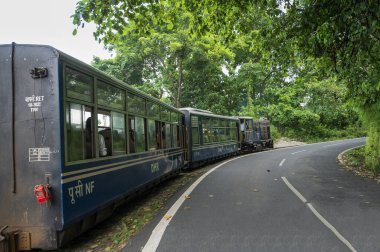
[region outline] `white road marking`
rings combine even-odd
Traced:
[[[307,151],[306,150],[300,150],[302,151],[298,151],[290,154],[292,155],[303,152]]]
[[[283,165],[286,160],[287,159],[284,159],[280,162],[279,167],[281,167]]]
[[[335,144],[332,144],[324,146],[322,147],[329,147],[334,146],[341,145],[344,143],[339,143]]]
[[[294,194],[304,203],[308,202],[307,201],[305,197],[303,197],[303,196],[298,190],[294,188],[292,184],[285,178],[287,177],[282,177],[282,178],[285,183]]]
[[[327,228],[331,230],[338,239],[343,243],[353,252],[357,252],[357,251],[348,240],[343,237],[337,230],[337,229],[328,222],[312,205],[312,204],[307,202],[306,198],[304,198],[300,192],[285,178],[287,177],[282,177],[282,178],[285,183],[294,194],[304,203],[305,203],[312,212]]]
[[[147,242],[141,252],[155,252],[158,247],[160,242],[167,227],[180,207],[186,199],[196,187],[203,179],[220,167],[228,163],[237,159],[249,156],[249,155],[245,156],[242,156],[234,158],[222,163],[208,171],[208,172],[204,174],[195,181],[179,198],[174,204],[166,213],[154,229],[152,233]],[[171,218],[164,218],[169,216]]]
[[[356,252],[357,250],[352,246],[350,242],[341,235],[334,226],[333,226],[312,206],[311,203],[307,203],[307,205],[309,208],[318,219],[328,228],[334,233],[337,238],[347,246],[352,252]]]

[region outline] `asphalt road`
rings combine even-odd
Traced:
[[[139,234],[130,241],[123,251],[216,251],[309,251],[380,251],[380,186],[374,181],[356,176],[352,173],[341,168],[336,159],[339,153],[349,148],[364,144],[364,139],[349,140],[321,143],[264,152],[241,156],[217,166],[170,202],[166,210],[151,223]]]

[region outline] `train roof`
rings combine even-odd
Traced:
[[[180,111],[185,111],[189,113],[190,114],[200,115],[205,116],[219,118],[226,119],[230,119],[238,120],[238,118],[231,116],[227,116],[215,114],[207,110],[204,110],[188,107],[184,108],[179,108]]]
[[[269,124],[269,120],[266,118],[262,118],[256,119],[252,117],[246,116],[236,116],[236,118],[241,119],[251,119],[255,122],[268,122]]]
[[[179,111],[178,108],[173,107],[173,106],[161,101],[160,100],[149,95],[122,81],[84,62],[49,45],[35,44],[21,44],[13,43],[11,44],[0,44],[0,47],[9,46],[13,45],[17,47],[40,47],[45,48],[52,51],[58,58],[71,63],[78,67],[82,70],[94,72],[97,75],[105,80],[111,80],[112,84],[127,88],[128,90],[133,92],[146,98],[152,100],[161,104],[171,109]]]
[[[190,107],[186,107],[184,108],[180,108],[180,110],[185,110],[189,111],[202,113],[215,114],[213,113],[212,112],[208,110],[204,110]]]
[[[241,119],[253,119],[251,120],[255,119],[253,117],[245,116],[236,116],[236,118]]]

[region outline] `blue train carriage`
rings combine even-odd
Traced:
[[[188,162],[186,166],[188,168],[192,168],[198,166],[204,162],[233,155],[239,151],[238,130],[238,125],[239,121],[237,118],[225,116],[217,115],[205,110],[190,108],[182,108],[180,109],[185,115],[186,138],[185,143],[185,162]]]
[[[21,250],[38,248],[47,249],[56,249],[111,214],[113,209],[122,199],[171,175],[177,173],[184,164],[182,128],[183,113],[176,109],[148,96],[105,74],[49,46],[11,44],[13,45],[0,45],[0,115],[0,138],[3,142],[0,146],[0,197],[2,202],[0,208],[0,241],[5,237],[9,242],[1,242],[0,246],[16,247]]]

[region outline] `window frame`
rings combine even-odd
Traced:
[[[163,148],[149,150],[148,135],[148,120],[154,120],[157,125],[162,123],[161,116],[161,110],[165,110],[169,112],[169,119],[164,122],[170,124],[171,144],[170,148],[174,148],[173,139],[173,127],[179,127],[180,123],[179,111],[145,94],[116,82],[100,74],[93,71],[85,66],[67,60],[63,60],[60,66],[63,85],[62,86],[62,110],[63,119],[62,123],[64,148],[64,163],[68,165],[119,157],[131,155],[130,149],[129,122],[129,117],[139,117],[144,123],[144,150],[135,153],[140,153],[159,150]],[[70,122],[66,120],[66,115],[70,110],[70,104],[77,104],[83,107],[90,107],[92,115],[92,158],[69,161],[68,131]],[[111,134],[110,138],[111,144],[111,155],[104,157],[100,157],[99,152],[99,140],[96,134],[99,131],[98,126],[98,114],[102,111],[108,111],[110,114],[110,126]],[[82,74],[90,79],[90,83],[92,90],[90,93],[91,99],[81,97],[80,95],[68,95],[69,91],[68,84],[67,71]],[[112,87],[121,92],[123,106],[111,106],[99,101],[98,88],[102,85],[110,85],[112,94]],[[125,154],[123,150],[115,151],[113,131],[117,129],[113,126],[114,117],[114,113],[118,113],[124,115],[124,128]],[[129,109],[130,104],[129,101],[131,97],[137,97],[143,104],[143,110],[139,111]],[[83,156],[86,150],[84,146],[86,141],[82,140],[82,146],[81,151]],[[84,118],[82,121],[82,130],[81,134],[83,139],[84,131]],[[149,106],[154,107],[153,112],[149,113]],[[182,134],[179,129],[177,134]],[[105,90],[109,90],[105,87],[101,88]],[[160,137],[157,141],[163,141]]]

